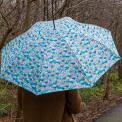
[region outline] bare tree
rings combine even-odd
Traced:
[[[54,0],[54,11],[53,11],[55,20],[56,19],[65,16],[69,16],[75,19],[80,22],[90,23],[94,24],[110,29],[115,40],[115,44],[117,45],[119,53],[121,53],[120,54],[122,58],[122,22],[121,24],[122,18],[122,12],[121,5],[122,7],[122,2],[115,0],[91,0],[93,1],[85,0]],[[52,6],[52,0],[7,0],[5,1],[1,0],[0,3],[0,31],[2,32],[0,38],[0,49],[1,50],[6,43],[13,38],[23,32],[27,30],[31,25],[37,21],[44,20],[52,20],[52,12],[51,14]],[[107,75],[104,82],[105,89],[104,96],[103,100],[104,99],[109,99],[110,94],[111,92],[111,88],[110,79],[107,78]],[[22,109],[22,90],[20,87],[18,90],[18,113],[17,117],[19,118],[20,117],[20,113],[19,113]],[[122,79],[122,59],[118,64],[118,68],[119,78]]]
[[[110,99],[111,91],[111,79],[110,78],[111,72],[110,71],[107,73],[106,74],[104,77],[104,82],[103,80],[104,84],[104,89],[103,100],[109,100]]]
[[[1,50],[7,40],[8,37],[10,33],[12,33],[16,27],[19,22],[19,20],[21,16],[22,9],[21,8],[21,4],[20,0],[16,0],[16,3],[13,4],[15,4],[11,10],[5,14],[4,11],[6,11],[1,9],[0,12],[2,20],[3,21],[0,21],[2,24],[4,22],[6,26],[6,30],[4,34],[3,35],[2,40],[1,38],[2,41],[0,43],[0,50]],[[15,12],[14,15],[14,19],[13,23],[10,22],[9,17],[13,12]],[[4,2],[2,2],[1,5],[1,7],[3,3],[4,5]]]
[[[120,32],[119,43],[120,41],[119,46],[119,51],[121,58],[122,56],[122,25],[120,30],[119,34]],[[119,79],[122,79],[122,58],[119,62],[119,63],[118,69]]]

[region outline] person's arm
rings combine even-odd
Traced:
[[[79,91],[80,90],[70,90],[65,92],[66,96],[66,106],[68,110],[71,114],[76,114],[80,112],[81,110],[82,105],[81,104],[81,97]]]

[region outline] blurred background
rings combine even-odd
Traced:
[[[122,57],[122,0],[53,0],[53,7],[54,7],[53,11],[54,19],[57,19],[65,16],[69,16],[77,21],[84,23],[90,23],[98,25],[111,30],[113,38],[114,38],[116,46],[121,57]],[[40,21],[52,20],[52,0],[0,0],[0,52],[3,46],[4,46],[12,39],[25,31],[35,23],[35,22]],[[122,104],[122,60],[121,60],[113,66],[99,81],[93,88],[81,89],[81,93],[83,108],[82,112],[75,117],[77,121],[82,122],[92,122],[96,118],[98,118],[101,114],[110,109],[114,106],[121,102]],[[14,85],[1,79],[0,80],[0,122],[20,122],[22,118],[22,114],[18,116],[19,110],[17,106],[21,103],[19,103],[19,99],[17,99],[17,94],[18,88]]]

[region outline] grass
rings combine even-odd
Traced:
[[[15,93],[16,89],[16,86],[8,82],[6,82],[2,83],[4,82],[0,83],[0,117],[4,116],[5,115],[12,110],[15,110],[16,108],[16,91]]]
[[[117,73],[113,73],[111,76],[112,83],[112,87],[114,91],[118,91],[122,92],[122,78],[121,81],[118,77],[118,74]]]
[[[7,114],[11,109],[11,104],[0,104],[0,117],[5,116],[3,115],[7,115]]]
[[[90,98],[92,97],[96,98],[101,97],[103,96],[104,88],[103,90],[103,85],[101,84],[102,85],[99,84],[97,84],[91,88],[83,88],[80,90],[81,96],[84,102],[87,103],[88,103]],[[101,81],[97,82],[99,83]]]
[[[92,96],[94,98],[99,98],[103,96],[104,91],[104,87],[102,81],[103,80],[99,80],[96,84],[96,85],[91,88],[83,88],[80,90],[81,96],[83,100],[84,103],[87,104]],[[119,80],[117,72],[113,72],[110,77],[111,81],[111,91],[112,93],[115,92],[113,93],[118,92],[122,92],[122,80]]]

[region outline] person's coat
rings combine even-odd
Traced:
[[[72,114],[76,114],[80,112],[81,110],[81,98],[78,90],[74,90],[58,92],[45,94],[43,95],[37,96],[27,91],[23,90],[23,116],[24,122],[74,122],[72,115]]]

